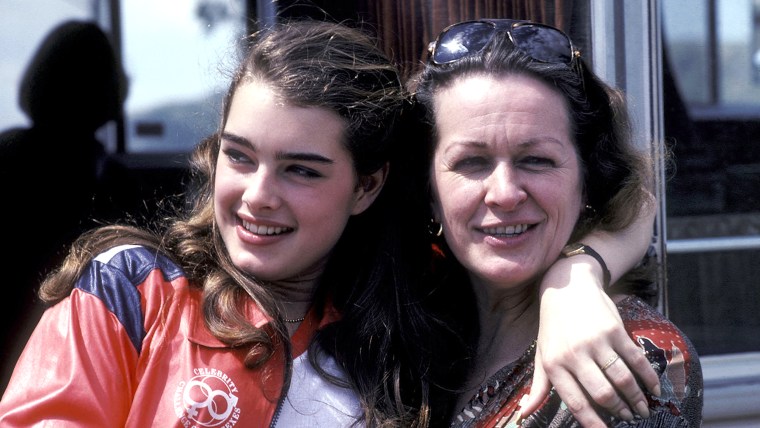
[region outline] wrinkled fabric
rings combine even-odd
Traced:
[[[617,305],[626,330],[631,338],[640,346],[654,369],[660,375],[661,393],[660,398],[645,392],[651,415],[648,419],[637,418],[630,423],[619,419],[599,409],[599,413],[608,426],[619,427],[701,427],[703,400],[703,379],[700,361],[693,344],[675,325],[637,297],[627,297]],[[504,428],[515,427],[581,427],[565,404],[553,388],[537,411],[529,415],[521,415],[520,402],[529,395],[534,369],[535,348],[530,348],[521,358],[504,367],[491,377],[464,410],[455,417],[452,427]]]

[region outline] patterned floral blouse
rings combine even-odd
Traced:
[[[619,311],[629,335],[644,351],[649,361],[660,377],[662,394],[659,398],[646,393],[651,417],[644,419],[638,417],[632,422],[623,421],[602,410],[598,412],[610,427],[700,427],[702,418],[703,394],[703,382],[700,362],[692,343],[675,325],[637,297],[628,297],[617,305]],[[455,418],[452,427],[504,428],[513,427],[576,427],[580,426],[554,389],[550,393],[537,411],[525,417],[520,412],[520,401],[529,394],[534,367],[535,346],[531,346],[519,359],[501,369],[490,378],[468,404]]]

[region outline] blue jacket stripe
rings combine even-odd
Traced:
[[[125,328],[130,339],[139,354],[141,350],[142,342],[146,334],[143,324],[144,319],[140,296],[137,286],[142,283],[153,270],[157,268],[161,270],[165,280],[169,281],[175,279],[183,274],[180,268],[166,257],[144,247],[124,246],[100,255],[91,262],[87,269],[77,282],[76,288],[98,297],[117,318]]]

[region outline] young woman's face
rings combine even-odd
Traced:
[[[545,84],[531,77],[514,75],[506,77],[474,76],[461,79],[435,96],[436,122],[439,135],[431,172],[434,195],[434,212],[443,225],[446,241],[458,259],[469,271],[476,288],[487,285],[498,290],[506,290],[533,280],[554,262],[569,238],[579,216],[582,204],[581,168],[573,140],[565,101],[560,94]]]
[[[223,133],[216,170],[214,199],[215,217],[223,240],[235,265],[262,280],[273,281],[314,279],[322,272],[327,257],[342,233],[350,216],[361,212],[371,204],[372,200],[360,185],[350,153],[344,145],[346,123],[342,118],[327,109],[297,107],[284,103],[268,85],[258,82],[242,83],[234,95]]]

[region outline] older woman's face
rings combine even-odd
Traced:
[[[581,167],[573,140],[565,99],[555,90],[535,78],[517,75],[497,77],[481,75],[462,78],[435,96],[436,124],[439,136],[431,170],[435,216],[443,224],[446,241],[458,259],[469,271],[476,288],[485,285],[502,289],[528,284],[552,264],[569,238],[579,216],[582,204]]]

